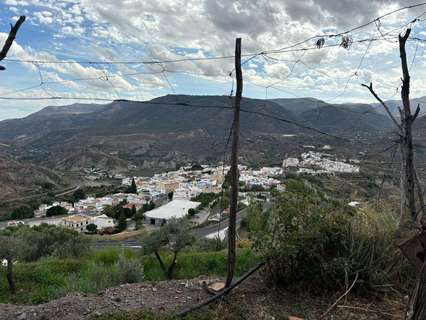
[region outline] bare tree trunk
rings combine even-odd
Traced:
[[[7,278],[9,286],[10,292],[13,294],[15,294],[16,290],[16,286],[14,277],[13,266],[13,260],[12,258],[8,258],[6,259],[7,263]]]
[[[416,227],[417,212],[416,207],[416,183],[414,165],[414,157],[412,133],[412,126],[418,112],[413,116],[411,112],[409,93],[410,95],[410,78],[407,63],[405,44],[412,30],[408,29],[404,36],[399,35],[399,44],[401,63],[403,75],[402,82],[401,97],[404,109],[400,110],[401,120],[401,158],[402,162],[401,187],[401,206],[400,229],[401,235],[407,231],[414,230]]]
[[[166,268],[161,258],[161,257],[157,251],[154,252],[154,253],[158,261],[163,272],[166,277],[167,279],[168,277],[168,273]]]
[[[412,29],[407,29],[404,35],[399,35],[399,45],[402,71],[403,75],[402,80],[401,98],[403,105],[403,109],[399,108],[401,123],[399,124],[384,101],[374,92],[371,82],[369,86],[362,84],[364,87],[368,88],[373,95],[382,105],[399,130],[398,131],[400,138],[401,168],[400,187],[401,196],[400,209],[400,221],[397,236],[397,241],[404,254],[408,254],[414,239],[419,236],[418,227],[418,222],[422,223],[423,232],[426,232],[425,227],[426,217],[423,215],[422,219],[418,219],[418,215],[416,207],[416,185],[418,194],[421,211],[425,211],[422,189],[417,175],[415,171],[414,160],[414,154],[412,128],[420,110],[418,105],[414,114],[412,114],[410,104],[410,77],[407,63],[406,50],[406,42],[410,35]],[[423,265],[417,281],[416,288],[410,300],[406,317],[410,320],[426,320],[426,267],[424,266],[425,260],[420,260]],[[423,247],[424,254],[426,254],[426,248]]]
[[[418,106],[414,114],[411,113],[410,100],[409,96],[410,92],[410,77],[407,62],[405,45],[412,29],[408,29],[404,36],[399,35],[399,46],[403,76],[402,81],[401,97],[404,109],[400,109],[401,121],[401,156],[402,160],[401,185],[401,213],[399,231],[399,241],[404,241],[416,231],[417,225],[416,192],[416,182],[419,183],[415,170],[414,163],[414,153],[412,131],[412,127],[415,120],[419,113],[419,108]],[[417,279],[416,287],[411,297],[406,317],[410,320],[422,320],[426,319],[426,268],[423,260],[423,266]]]
[[[234,101],[233,139],[232,143],[231,166],[231,186],[230,207],[230,211],[228,233],[228,266],[226,282],[226,287],[229,287],[232,283],[234,275],[236,260],[236,220],[238,201],[239,178],[238,171],[238,153],[239,137],[240,125],[239,121],[240,113],[240,106],[242,95],[243,85],[241,63],[241,38],[236,38],[235,57],[235,67],[237,86],[236,95]]]
[[[177,251],[174,251],[172,263],[170,265],[167,271],[167,277],[170,281],[173,277],[173,272],[176,265],[177,255]]]

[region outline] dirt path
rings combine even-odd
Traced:
[[[128,284],[108,289],[98,295],[93,295],[71,294],[64,297],[44,304],[28,306],[21,306],[6,304],[0,304],[0,320],[53,320],[57,319],[64,320],[74,320],[87,319],[91,316],[104,313],[145,309],[159,311],[170,311],[175,310],[192,305],[203,299],[207,298],[208,294],[202,288],[202,279],[153,282],[146,282],[138,284]]]

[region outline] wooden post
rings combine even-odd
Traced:
[[[243,84],[241,64],[241,38],[236,38],[235,57],[235,68],[237,85],[236,94],[234,100],[234,115],[232,131],[233,135],[231,161],[231,165],[230,174],[231,180],[230,207],[228,233],[228,266],[226,282],[226,287],[230,287],[232,283],[234,275],[236,260],[236,220],[238,201],[239,178],[238,169],[238,151],[240,127],[240,107],[242,96]]]

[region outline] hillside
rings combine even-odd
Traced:
[[[232,120],[232,99],[227,96],[204,96],[168,95],[144,102],[118,101],[103,105],[97,104],[77,104],[60,107],[47,107],[22,119],[15,119],[0,122],[0,142],[11,145],[17,155],[25,154],[34,164],[64,171],[78,171],[82,168],[95,167],[114,172],[125,172],[130,164],[134,164],[143,169],[173,169],[178,165],[193,161],[206,162],[215,162],[222,159]],[[284,155],[299,149],[302,144],[339,143],[305,128],[300,128],[292,123],[298,123],[334,134],[343,134],[349,137],[360,134],[367,135],[391,128],[390,122],[386,116],[377,113],[368,105],[331,105],[322,101],[308,98],[292,99],[264,100],[244,98],[241,107],[241,161],[245,163],[280,163]],[[284,120],[283,122],[251,112],[259,112]],[[288,134],[296,135],[289,139]]]
[[[418,104],[420,107],[420,113],[423,114],[426,110],[426,97],[420,97],[418,98],[414,98],[410,99],[411,105],[413,111],[413,113]],[[399,117],[399,113],[398,108],[402,106],[402,102],[399,98],[398,100],[390,100],[386,101],[386,104],[391,112],[395,117]],[[376,103],[372,105],[374,107],[375,111],[381,114],[387,114],[385,110],[381,104],[377,103]]]
[[[50,186],[53,188],[60,188],[65,185],[62,177],[55,172],[47,168],[34,165],[34,164],[21,160],[17,161],[4,156],[0,156],[0,183],[1,187],[0,200],[7,200],[11,195],[15,196],[28,191],[33,193],[45,189]]]
[[[288,98],[284,99],[281,98],[277,99],[270,99],[270,102],[271,101],[278,104],[286,110],[295,114],[295,115],[299,115],[303,113],[304,112],[311,110],[316,109],[322,106],[327,105],[327,103],[321,100],[313,98]]]
[[[171,95],[151,100],[145,103],[118,101],[105,105],[75,105],[63,107],[48,107],[23,119],[17,119],[0,122],[0,139],[19,141],[24,144],[33,142],[41,138],[51,140],[53,134],[55,140],[63,141],[76,134],[97,135],[109,135],[144,133],[152,134],[178,132],[190,132],[197,129],[202,129],[210,134],[221,134],[229,128],[232,117],[232,110],[226,109],[218,109],[213,107],[228,107],[232,106],[232,100],[226,96],[185,96]],[[253,132],[267,132],[276,133],[296,130],[295,126],[281,124],[273,122],[256,115],[242,114],[241,118],[242,126]],[[291,120],[295,120],[291,113],[280,109],[273,102],[250,99],[245,99],[242,104],[242,108],[249,110],[256,110],[260,109],[264,112],[279,115]],[[182,105],[175,105],[186,103],[197,107],[190,107]]]
[[[232,100],[227,96],[200,96],[168,95],[142,103],[125,101],[117,101],[104,105],[89,105],[77,104],[61,107],[48,107],[25,118],[9,120],[0,122],[0,140],[17,142],[22,145],[32,143],[49,145],[57,143],[62,144],[72,140],[76,136],[88,137],[136,134],[154,134],[187,133],[200,130],[211,136],[223,136],[229,129],[232,119]],[[262,100],[245,98],[242,102],[241,108],[246,111],[241,113],[241,128],[244,133],[252,136],[262,134],[310,133],[291,124],[277,121],[249,112],[254,111],[260,112],[291,121],[304,122],[308,121],[315,128],[328,128],[331,132],[375,130],[377,126],[381,129],[386,129],[389,124],[388,118],[375,112],[369,105],[331,105],[319,100],[311,99],[288,99]],[[355,117],[363,121],[353,121]]]
[[[388,130],[392,128],[392,122],[387,116],[376,113],[372,106],[363,104],[350,104],[346,105],[326,105],[300,113],[300,117],[311,125],[319,129],[331,132],[349,132],[352,134],[361,134],[367,132],[375,132]]]

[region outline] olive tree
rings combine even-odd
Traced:
[[[61,258],[78,257],[85,253],[88,249],[88,241],[79,233],[73,230],[52,225],[43,224],[35,227],[21,226],[11,229],[11,231],[16,238],[20,240],[20,258],[24,261],[35,261],[43,257],[50,256],[55,256]]]
[[[189,221],[184,218],[182,219],[172,219],[160,228],[144,235],[141,240],[143,249],[145,254],[154,254],[166,278],[171,280],[173,277],[173,271],[177,264],[177,257],[179,252],[194,242],[194,238],[191,232],[191,227]],[[168,249],[172,254],[172,260],[170,265],[166,266],[165,262],[161,255],[161,251]]]

